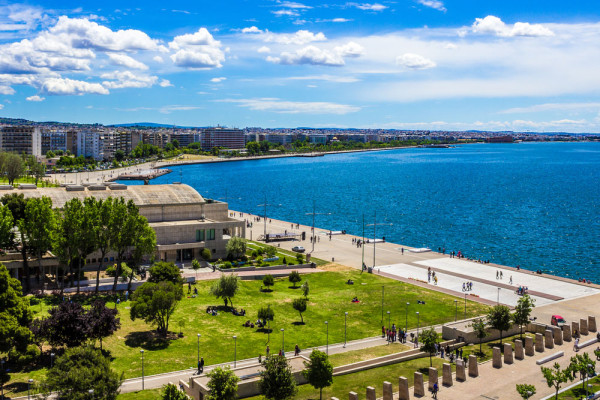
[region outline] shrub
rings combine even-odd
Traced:
[[[288,277],[289,282],[291,282],[292,283],[294,288],[295,288],[297,283],[301,281],[302,279],[298,271],[294,270],[295,271],[292,271]]]
[[[268,274],[263,277],[263,285],[267,286],[267,288],[274,285],[274,279],[272,275]]]
[[[226,261],[223,266],[223,268],[228,269],[232,268],[232,263],[230,261]]]

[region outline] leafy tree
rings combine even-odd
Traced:
[[[531,397],[535,394],[536,394],[536,389],[534,385],[526,384],[516,384],[516,389],[520,396],[525,400],[529,399]]]
[[[296,287],[296,284],[302,280],[301,276],[298,271],[295,270],[291,272],[288,278],[288,280],[292,283],[294,288]]]
[[[594,353],[597,358],[597,360],[599,360],[600,362],[600,348],[596,348],[598,349],[594,350]]]
[[[265,325],[267,321],[272,321],[274,318],[274,311],[270,308],[270,304],[269,306],[259,308],[258,313],[258,318],[263,321],[263,325]]]
[[[1,200],[4,205],[8,207],[12,215],[13,225],[16,227],[19,221],[25,218],[25,210],[28,199],[25,198],[23,194],[18,194],[14,193],[12,194],[4,195]],[[22,243],[19,249],[21,253],[23,265],[23,269],[25,273],[25,290],[27,293],[30,289],[30,272],[28,260],[28,251],[26,243]],[[5,157],[7,153],[0,153]]]
[[[0,250],[3,250],[9,247],[13,244],[14,236],[13,230],[14,222],[12,214],[9,207],[0,203]]]
[[[302,313],[306,311],[307,307],[307,299],[305,298],[295,298],[292,303],[292,307],[297,311],[299,312],[301,319],[301,323],[304,324],[303,319]]]
[[[324,387],[332,386],[333,378],[333,367],[326,353],[315,349],[311,354],[308,362],[303,362],[306,368],[303,372],[304,377],[306,378],[309,384],[320,391],[320,399],[322,399],[322,391]]]
[[[232,300],[239,288],[239,279],[236,275],[232,274],[222,274],[219,280],[212,286],[210,290],[212,295],[213,295],[217,298],[222,298],[227,306],[228,301],[233,307]]]
[[[472,321],[474,322],[471,325],[476,336],[479,340],[480,347],[479,352],[480,354],[484,353],[482,351],[482,340],[486,337],[488,336],[488,332],[486,328],[486,324],[483,318],[478,318]]]
[[[302,264],[304,260],[304,258],[302,254],[301,253],[297,253],[296,255],[296,259],[298,263],[298,264]]]
[[[170,282],[177,285],[182,285],[183,281],[180,270],[174,263],[170,262],[161,262],[163,261],[155,263],[149,270],[150,276],[147,281],[150,282],[157,283],[165,281]]]
[[[221,368],[223,367],[217,367],[208,373],[207,375],[210,379],[207,385],[210,390],[206,400],[233,400],[237,399],[238,383],[239,379],[229,367]]]
[[[132,218],[134,221],[136,233],[134,236],[133,247],[130,259],[131,272],[129,278],[127,290],[131,290],[131,285],[134,273],[139,272],[139,269],[145,257],[154,254],[156,247],[156,235],[154,230],[150,227],[146,218],[140,214]],[[181,285],[183,283],[183,279],[179,273],[178,277]],[[177,274],[180,271],[177,267]],[[177,279],[176,275],[173,279]]]
[[[124,199],[121,197],[114,200],[113,207],[113,216],[111,225],[112,239],[112,250],[116,252],[117,265],[117,269],[113,284],[113,291],[116,291],[118,279],[120,275],[120,268],[126,252],[134,245],[136,231],[135,216],[139,213],[137,206],[130,199],[126,204]]]
[[[302,285],[301,287],[302,291],[304,297],[307,298],[309,293],[309,285],[308,281],[305,281]]]
[[[120,328],[120,319],[117,317],[118,313],[117,309],[109,308],[100,300],[95,300],[86,315],[86,319],[88,328],[88,332],[87,334],[89,338],[99,340],[100,344],[100,348],[102,351],[102,339],[111,336],[114,332]]]
[[[160,400],[188,400],[189,398],[185,393],[180,390],[175,384],[170,383],[165,385],[164,385],[160,395]]]
[[[96,294],[99,290],[99,286],[100,272],[103,268],[106,255],[110,250],[112,241],[111,221],[113,217],[113,197],[107,197],[109,198],[97,200],[93,207],[95,208],[96,219],[94,220],[95,230],[94,229],[95,236],[94,241],[96,245],[97,249],[100,253],[100,260],[96,275]]]
[[[43,178],[45,176],[46,172],[46,167],[44,163],[38,162],[34,160],[30,167],[30,171],[33,176],[35,179],[35,184],[37,185],[39,180]]]
[[[114,156],[117,161],[120,162],[124,160],[125,158],[125,154],[123,150],[120,149],[116,151]]]
[[[555,399],[558,400],[558,392],[562,384],[574,379],[573,372],[570,366],[562,370],[560,366],[557,361],[552,368],[541,367],[542,374],[546,380],[548,387],[553,387],[555,390]]]
[[[44,390],[47,395],[55,391],[60,399],[73,400],[80,400],[89,399],[89,389],[94,390],[94,397],[100,399],[115,400],[118,394],[121,381],[117,373],[111,369],[109,359],[103,356],[100,351],[90,347],[68,348],[63,355],[57,358],[52,368],[48,370],[47,377],[43,384]]]
[[[419,336],[419,340],[422,344],[420,348],[423,352],[429,353],[430,361],[430,368],[432,365],[432,356],[436,351],[436,345],[438,342],[438,338],[437,334],[433,328],[430,328],[423,331]]]
[[[25,171],[25,167],[24,163],[22,159],[18,154],[9,153],[5,155],[2,166],[2,172],[6,175],[9,185],[13,185],[15,180],[19,178],[23,175]]]
[[[203,248],[200,255],[205,261],[209,261],[211,258],[212,257],[210,249],[206,248],[204,248],[204,250]]]
[[[260,146],[258,142],[249,142],[246,144],[246,148],[247,150],[249,155],[258,155],[260,152]]]
[[[228,259],[237,259],[243,256],[246,252],[246,241],[240,237],[234,236],[230,238],[226,245],[226,253]]]
[[[168,281],[162,281],[158,283],[148,282],[143,284],[133,293],[130,314],[132,320],[139,318],[144,319],[145,322],[157,326],[159,332],[166,337],[168,330],[170,317],[172,316],[179,301],[183,296],[183,291],[181,286]]]
[[[577,354],[570,358],[570,366],[571,370],[575,373],[576,372],[580,373],[581,378],[583,379],[587,376],[594,373],[595,369],[596,362],[590,358],[589,353],[585,353],[581,354]]]
[[[487,323],[490,327],[499,331],[500,333],[500,343],[502,346],[502,332],[510,329],[512,325],[511,316],[509,307],[502,305],[495,305],[490,311],[487,316]]]
[[[265,250],[265,252],[269,258],[275,257],[277,253],[277,249],[273,246],[267,246]]]
[[[88,321],[85,310],[80,303],[64,301],[57,306],[49,310],[49,317],[39,321],[40,326],[40,330],[42,337],[37,339],[43,339],[53,346],[65,346],[69,348],[79,346],[86,341],[88,332]]]
[[[196,280],[197,278],[197,272],[201,267],[200,263],[197,259],[193,259],[191,265],[192,265],[192,269],[196,272]]]
[[[260,378],[259,385],[261,392],[266,399],[281,400],[285,400],[293,397],[297,391],[296,383],[286,357],[273,355],[266,358],[263,364],[264,369],[260,373]]]
[[[523,330],[523,325],[525,325],[529,322],[529,318],[533,309],[535,300],[531,298],[528,294],[524,294],[523,296],[519,298],[513,314],[512,315],[512,319],[513,323],[520,326],[520,337],[522,340]]]
[[[263,285],[265,285],[266,286],[268,290],[270,290],[269,287],[274,286],[274,278],[272,275],[268,274],[263,277]]]
[[[76,197],[66,202],[62,210],[62,218],[58,218],[58,226],[54,241],[53,249],[61,262],[70,267],[73,263],[75,259],[78,259],[81,240],[79,236],[82,230],[83,203]],[[74,276],[71,273],[71,284]],[[65,276],[63,272],[63,281]]]

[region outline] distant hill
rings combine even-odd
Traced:
[[[202,127],[180,126],[176,125],[147,122],[138,122],[134,123],[128,123],[108,125],[106,126],[111,127],[137,127],[158,128],[170,128],[189,129],[204,128]]]

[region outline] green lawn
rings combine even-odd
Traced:
[[[499,340],[493,340],[495,341],[485,342],[481,344],[482,353],[480,353],[480,348],[479,344],[475,344],[463,347],[463,357],[467,357],[471,354],[477,355],[479,362],[483,362],[492,359],[493,347],[499,347],[503,350],[503,346],[501,346]],[[514,341],[520,338],[520,335],[516,335],[503,338],[502,343],[511,343],[514,351]],[[535,338],[534,334],[523,332],[523,338],[527,336]]]
[[[330,355],[329,358],[334,367],[350,364],[358,362],[401,352],[406,351],[413,348],[411,343],[410,346],[399,344],[397,342],[392,344],[372,347],[363,349],[344,352]]]
[[[150,389],[152,390],[147,390],[122,394],[117,396],[117,400],[154,400],[160,398],[160,393],[162,389]]]
[[[240,317],[221,311],[217,317],[206,314],[206,307],[210,305],[222,306],[223,302],[217,300],[209,294],[210,281],[197,282],[199,294],[196,298],[186,297],[180,303],[171,320],[170,327],[171,332],[179,332],[179,322],[183,321],[183,338],[173,337],[166,341],[157,336],[150,326],[139,320],[131,321],[129,317],[130,302],[121,302],[118,306],[122,328],[104,342],[104,349],[109,350],[113,358],[112,363],[114,370],[125,373],[125,378],[137,377],[141,375],[140,349],[145,349],[144,369],[147,375],[196,367],[197,333],[201,333],[200,344],[200,354],[208,365],[234,360],[234,342],[232,336],[237,335],[237,359],[253,358],[264,353],[269,337],[271,352],[278,352],[282,342],[281,328],[285,329],[285,351],[291,351],[296,343],[302,348],[326,344],[326,328],[325,321],[329,321],[329,343],[344,342],[344,311],[348,312],[347,339],[352,340],[380,335],[381,329],[381,301],[382,285],[385,285],[384,311],[391,311],[391,321],[402,328],[405,323],[407,301],[411,303],[408,314],[408,328],[417,326],[416,310],[420,312],[420,326],[426,326],[454,320],[454,298],[450,296],[382,277],[353,270],[342,270],[303,275],[303,280],[308,279],[310,287],[308,310],[303,314],[305,325],[299,324],[300,316],[291,306],[292,299],[301,296],[300,289],[292,289],[287,279],[277,279],[272,292],[260,293],[261,281],[241,281],[239,293],[234,299],[234,307],[246,309],[246,317]],[[241,326],[247,319],[256,321],[258,308],[269,304],[274,310],[275,318],[271,325],[272,334]],[[485,314],[489,307],[469,301],[467,309],[468,316]],[[32,306],[37,315],[46,315],[48,304]],[[33,373],[15,374],[12,381],[25,382]],[[351,303],[353,296],[359,297],[360,303]],[[354,279],[354,286],[344,283],[349,279]],[[43,371],[35,371],[36,376],[43,377]],[[425,301],[425,305],[417,305],[417,300]],[[387,325],[388,318],[386,313],[383,321]],[[114,303],[106,303],[110,307],[114,307]]]
[[[558,398],[562,400],[573,400],[586,398],[585,397],[586,392],[582,382],[581,384],[570,389],[564,392],[559,394]],[[589,382],[592,386],[590,389],[588,386],[588,393],[595,393],[600,391],[600,377],[594,377]],[[586,379],[586,385],[589,383]]]

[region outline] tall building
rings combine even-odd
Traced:
[[[39,128],[28,126],[6,126],[2,128],[0,138],[0,147],[1,151],[38,156],[42,155],[41,133]]]
[[[58,131],[54,130],[50,131],[44,130],[41,134],[41,152],[44,156],[50,150],[54,151],[59,150],[66,151],[66,137],[67,135],[65,131],[59,130]]]
[[[220,147],[230,149],[241,149],[245,148],[245,136],[243,130],[239,129],[232,129],[220,127],[212,128],[203,129],[202,133],[201,142],[202,149],[206,151],[216,147]]]
[[[101,133],[94,131],[81,131],[77,133],[77,156],[82,156],[86,158],[90,157],[101,161],[104,157],[104,148]]]

